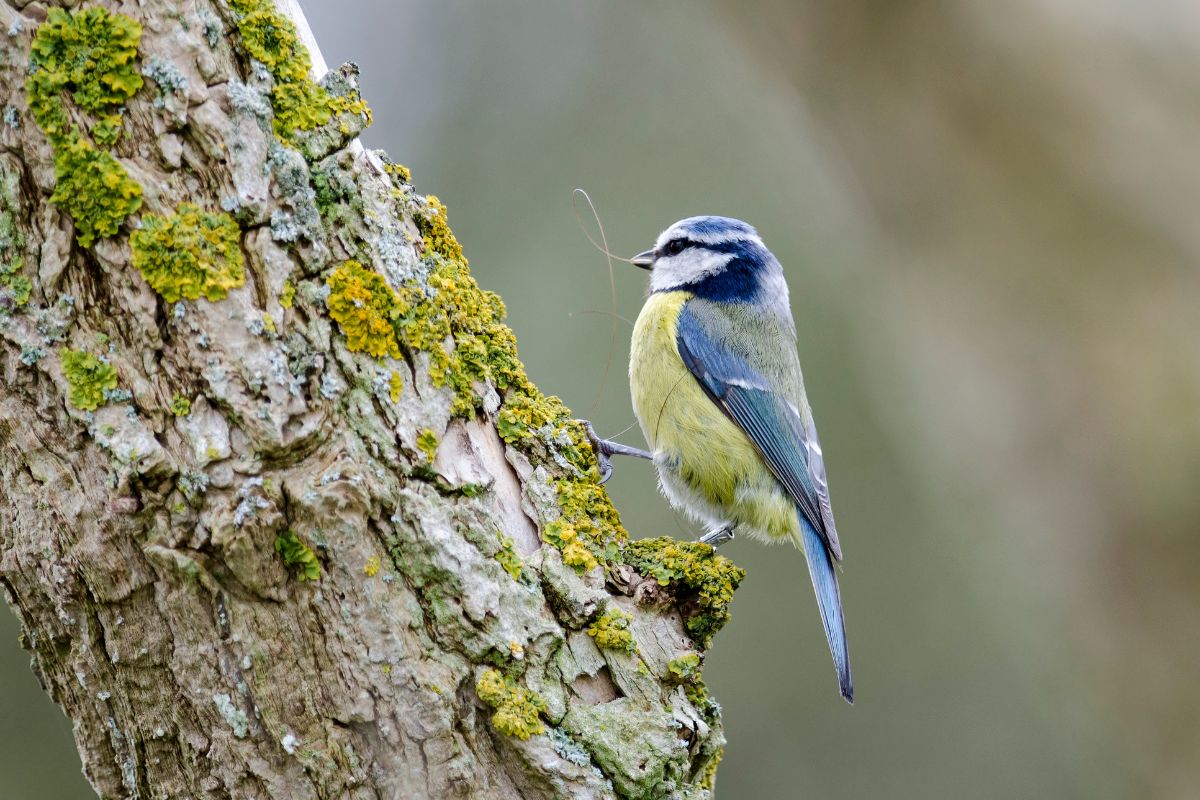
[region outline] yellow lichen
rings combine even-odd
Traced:
[[[30,107],[37,122],[53,143],[67,135],[73,127],[63,105],[62,94],[67,93],[80,108],[91,114],[99,115],[106,124],[112,124],[111,116],[143,86],[143,79],[134,62],[137,57],[142,29],[137,20],[122,14],[116,14],[103,7],[94,7],[70,12],[58,7],[48,9],[46,20],[40,25],[31,45],[31,71],[25,85]]]
[[[426,429],[419,434],[417,441],[417,446],[425,455],[428,463],[432,464],[435,459],[439,443],[437,436],[432,430]]]
[[[496,553],[495,558],[509,575],[515,580],[520,578],[522,567],[522,561],[516,552],[512,538],[501,535],[500,540],[501,549]]]
[[[561,518],[547,524],[542,533],[542,539],[559,549],[562,554],[563,562],[580,573],[588,572],[598,566],[599,562],[593,552],[581,541],[575,528]]]
[[[131,236],[132,262],[153,289],[169,302],[203,297],[214,302],[224,298],[230,289],[242,286],[245,280],[244,261],[240,245],[240,230],[236,222],[225,212],[209,213],[191,203],[185,202],[179,205],[175,214],[167,217],[151,214],[143,216],[140,227]]]
[[[173,414],[178,417],[184,417],[190,414],[191,408],[191,402],[189,398],[181,394],[177,394],[173,396],[170,407]]]
[[[451,261],[460,261],[464,266],[468,263],[463,254],[462,248],[448,225],[448,214],[446,206],[435,195],[429,195],[425,198],[428,209],[427,214],[418,216],[416,222],[424,240],[426,253],[436,253]]]
[[[696,653],[689,653],[669,661],[667,666],[669,674],[674,681],[680,683],[686,682],[698,674],[701,663],[700,656]]]
[[[274,80],[271,102],[274,113],[273,130],[283,143],[293,144],[298,133],[324,126],[332,119],[346,114],[363,116],[369,125],[371,111],[360,97],[334,95],[308,77],[311,67],[310,55],[299,39],[293,22],[274,7],[270,0],[231,0],[241,44],[247,55],[263,64]]]
[[[118,161],[106,152],[98,150],[84,139],[73,134],[61,142],[55,149],[54,160],[56,184],[50,200],[70,215],[75,225],[79,244],[84,247],[90,247],[97,238],[105,238],[115,235],[126,218],[140,208],[142,201],[142,187],[132,179]]]
[[[279,303],[282,308],[286,309],[290,309],[293,305],[296,292],[296,288],[291,280],[286,280],[282,287],[279,298]]]
[[[110,147],[121,134],[120,108],[144,83],[135,63],[142,29],[136,20],[99,6],[70,12],[53,6],[35,35],[31,48],[30,71],[25,88],[31,113],[53,147],[56,184],[51,199],[73,218],[81,246],[88,247],[97,239],[114,235],[126,217],[141,206],[142,190],[115,158],[94,146]],[[88,140],[87,120],[82,128],[68,111],[64,97],[70,97],[85,114],[99,119],[89,131],[94,142]]]
[[[705,765],[702,774],[700,784],[701,788],[706,789],[711,791],[715,785],[717,769],[724,755],[724,748],[722,747],[717,749]]]
[[[327,280],[330,292],[327,302],[331,317],[338,322],[346,337],[348,350],[364,351],[373,356],[399,358],[401,354],[393,326],[394,321],[400,317],[403,307],[394,292],[381,275],[365,268],[359,262],[351,260],[344,263],[330,274]]]
[[[380,570],[381,566],[381,560],[379,556],[372,556],[367,559],[363,569],[364,574],[370,577],[376,576]]]
[[[385,172],[402,184],[410,184],[412,179],[411,171],[408,168],[385,157],[384,160],[384,166]]]
[[[401,397],[403,386],[402,378],[399,372],[392,371],[389,381],[389,397],[393,403],[398,403]]]
[[[654,578],[660,585],[675,587],[677,595],[686,594],[689,600],[686,606],[685,623],[688,631],[701,647],[707,647],[712,637],[730,618],[729,607],[735,590],[746,573],[726,558],[718,555],[709,545],[693,542],[681,542],[665,537],[628,542],[622,554],[622,560],[643,575]]]
[[[515,338],[502,322],[505,312],[499,297],[478,287],[463,263],[443,260],[431,269],[424,286],[415,283],[401,287],[399,294],[402,311],[396,319],[396,332],[409,351],[428,353],[430,380],[438,387],[448,386],[455,393],[451,411],[455,416],[468,417],[474,414],[481,401],[475,390],[476,383],[491,381],[501,392],[518,382],[527,383],[522,367],[516,357]]]
[[[278,535],[275,541],[275,550],[281,557],[285,565],[299,581],[315,581],[319,579],[321,574],[320,563],[312,549],[298,537],[294,531],[288,530]]]
[[[109,363],[85,351],[62,348],[59,353],[63,374],[68,383],[70,403],[80,409],[92,411],[107,403],[106,393],[115,390],[118,384],[117,372]]]
[[[544,700],[535,692],[517,684],[513,679],[505,676],[496,669],[486,669],[480,675],[476,684],[477,694],[483,702],[495,710],[490,720],[498,732],[524,740],[544,732],[545,728],[540,716],[547,708]]]
[[[611,606],[587,628],[587,634],[594,639],[597,646],[606,649],[624,651],[632,654],[638,650],[630,629],[633,617],[618,608]]]

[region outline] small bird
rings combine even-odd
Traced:
[[[631,258],[634,265],[650,271],[650,294],[633,328],[629,377],[635,412],[650,450],[646,451],[595,437],[604,479],[611,471],[609,455],[630,455],[653,460],[661,489],[672,505],[710,528],[699,540],[717,547],[741,531],[766,542],[790,541],[804,553],[844,699],[853,703],[853,690],[839,588],[834,563],[843,557],[832,513],[822,452],[804,387],[796,346],[796,333],[782,267],[750,224],[719,216],[697,216],[674,223],[659,236],[655,247]]]

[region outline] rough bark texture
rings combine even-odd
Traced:
[[[86,775],[101,797],[176,798],[706,798],[723,741],[718,712],[698,677],[703,647],[722,622],[740,571],[700,546],[629,542],[596,477],[594,458],[577,422],[525,380],[498,299],[474,286],[438,201],[416,195],[405,170],[357,144],[368,118],[350,65],[312,82],[295,26],[267,0],[62,4],[70,13],[27,0],[0,3],[0,458],[0,575],[41,683],[72,720]]]

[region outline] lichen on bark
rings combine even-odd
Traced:
[[[722,623],[740,572],[710,551],[633,545],[602,487],[584,429],[557,398],[543,395],[525,376],[500,298],[476,285],[440,200],[418,195],[407,171],[355,139],[370,119],[350,65],[316,79],[295,23],[267,0],[187,4],[148,0],[119,10],[19,11],[1,4],[0,86],[13,100],[17,124],[0,128],[0,187],[8,194],[0,250],[6,265],[0,295],[0,478],[9,489],[0,500],[0,580],[19,617],[42,684],[72,719],[87,777],[102,796],[706,798],[723,742],[718,711],[698,679],[703,649]],[[83,146],[110,159],[139,200],[102,225],[54,197],[77,179],[59,153]],[[34,50],[33,41],[82,22],[121,41],[120,80],[91,105],[88,76],[30,79],[80,61],[78,31]],[[128,76],[129,45],[148,66],[149,88]]]

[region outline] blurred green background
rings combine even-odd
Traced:
[[[706,212],[751,221],[786,267],[809,390],[821,431],[846,558],[843,588],[859,702],[851,709],[840,701],[801,556],[738,539],[724,551],[750,572],[704,671],[722,705],[730,744],[717,782],[721,798],[1194,798],[1200,795],[1200,366],[1200,12],[1194,3],[1123,0],[898,0],[443,2],[303,0],[328,62],[357,61],[376,122],[364,139],[413,169],[417,189],[442,197],[480,284],[503,295],[530,375],[611,437],[634,423],[625,382],[629,331],[644,294],[645,274],[616,263],[616,349],[606,260],[588,245],[571,210],[571,188],[589,189],[617,254],[640,251],[675,218]],[[0,776],[5,797],[87,798],[65,720],[38,691],[9,614],[0,617]],[[609,487],[633,536],[696,533],[670,512],[644,462],[620,461]]]

